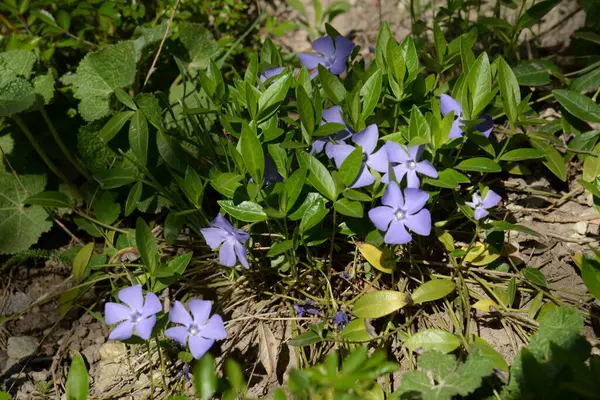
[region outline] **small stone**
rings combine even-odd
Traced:
[[[586,235],[587,230],[588,226],[588,222],[586,221],[580,221],[575,224],[575,230],[578,234],[582,235]]]
[[[587,229],[587,234],[588,234],[592,236],[596,236],[600,235],[600,224],[590,223],[589,222]]]
[[[49,375],[47,370],[43,370],[41,371],[32,371],[30,374],[31,378],[36,382],[43,382],[47,381]]]
[[[99,336],[94,339],[95,344],[101,344],[105,343],[106,340],[104,336]]]
[[[92,364],[99,360],[99,350],[101,346],[100,344],[94,344],[83,349],[81,353],[85,357],[89,364]]]
[[[83,326],[79,326],[75,329],[74,334],[74,336],[79,338],[83,338],[88,334],[88,330],[87,327]]]
[[[26,294],[22,292],[15,292],[7,297],[4,303],[4,306],[0,312],[0,316],[9,316],[18,312],[22,311],[32,303],[32,299]]]
[[[34,354],[37,350],[40,344],[37,338],[29,336],[20,336],[18,337],[9,337],[7,344],[7,348],[8,358],[20,360],[24,358],[28,357]]]
[[[110,360],[115,359],[123,355],[127,352],[127,348],[125,344],[120,342],[107,342],[100,346],[99,351],[100,359],[105,360]]]

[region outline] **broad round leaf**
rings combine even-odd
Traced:
[[[356,316],[363,318],[378,318],[389,314],[402,308],[410,302],[410,296],[407,294],[402,292],[387,290],[382,290],[378,291],[367,293],[359,298],[354,305],[353,312]]]
[[[446,296],[454,291],[455,285],[453,281],[449,280],[436,279],[426,282],[417,288],[412,294],[413,304],[419,304],[440,299]]]
[[[426,329],[418,332],[407,339],[404,344],[410,351],[414,351],[418,349],[421,349],[425,351],[434,350],[444,353],[449,353],[460,347],[460,341],[457,336],[449,332],[437,329]]]
[[[371,244],[367,243],[362,243],[357,246],[359,250],[362,255],[373,267],[382,272],[386,273],[390,273],[395,269],[396,265],[394,258],[394,256],[389,249],[385,248],[382,250]]]

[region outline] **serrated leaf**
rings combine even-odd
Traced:
[[[236,205],[233,201],[227,200],[219,200],[217,203],[229,214],[235,218],[245,222],[258,222],[267,220],[268,216],[260,205],[250,201],[244,201]]]
[[[29,78],[36,60],[35,54],[31,51],[20,49],[13,49],[0,53],[0,83],[4,79],[20,76],[25,78]]]
[[[355,303],[353,307],[353,312],[357,317],[366,318],[379,318],[392,313],[406,306],[410,301],[410,296],[407,294],[402,292],[387,290],[380,290],[367,293],[360,297]]]
[[[31,84],[26,80],[20,77],[15,77],[0,81],[0,117],[4,117],[11,116],[28,109],[35,103],[35,93]]]
[[[43,104],[49,104],[52,100],[54,96],[54,78],[51,73],[48,73],[44,75],[37,75],[33,81],[33,85],[35,93],[40,96],[43,101]]]
[[[426,282],[413,291],[411,295],[414,304],[421,304],[427,302],[433,301],[444,297],[453,292],[455,288],[455,284],[451,280],[436,279]]]
[[[207,68],[211,59],[215,59],[220,54],[220,49],[218,44],[209,30],[202,25],[197,23],[183,22],[180,26],[179,39],[184,46],[188,51],[190,57],[189,68],[194,69],[203,70]]]
[[[259,344],[259,358],[264,367],[268,377],[270,377],[275,372],[277,365],[277,355],[279,343],[271,331],[263,322],[259,322],[257,329]]]

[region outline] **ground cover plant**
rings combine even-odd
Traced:
[[[597,398],[599,377],[596,334],[600,276],[597,223],[600,210],[599,76],[595,3],[582,0],[577,9],[587,19],[565,52],[579,56],[561,63],[523,44],[523,35],[535,30],[561,1],[501,1],[485,12],[481,2],[448,1],[443,4],[410,2],[412,34],[400,38],[382,19],[374,42],[364,46],[336,29],[335,18],[351,12],[349,4],[311,2],[312,15],[299,0],[278,4],[212,0],[160,2],[68,2],[69,12],[48,1],[8,2],[3,7],[0,68],[0,251],[7,276],[57,265],[68,268],[68,279],[38,299],[2,317],[3,329],[15,331],[34,309],[50,305],[59,316],[52,327],[67,323],[73,337],[83,317],[94,323],[101,340],[85,350],[64,339],[44,362],[38,342],[30,351],[15,352],[15,337],[8,338],[2,397],[21,399],[23,374],[46,362],[52,377],[38,382],[30,397],[103,398],[287,398],[310,399]],[[552,251],[543,242],[549,238],[573,244],[559,270],[581,283],[577,288],[558,286],[533,255]],[[573,237],[538,229],[530,223],[535,219],[560,224],[593,221]],[[282,38],[298,25],[309,32],[310,45],[297,52],[280,46]],[[551,212],[583,195],[578,214],[557,220]],[[120,386],[105,383],[122,368],[134,379]],[[498,330],[513,356],[482,336]],[[295,10],[295,19],[277,18],[277,7]],[[55,333],[44,326],[45,331],[43,343]],[[547,105],[558,108],[549,118]],[[545,188],[531,183],[544,178]]]

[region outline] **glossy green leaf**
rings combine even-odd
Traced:
[[[94,243],[90,242],[80,249],[73,260],[72,274],[76,285],[82,282],[85,276],[87,267],[90,259],[92,255],[94,247]]]
[[[547,68],[545,68],[539,60],[524,61],[512,69],[520,86],[542,86],[550,83],[551,81],[550,74]]]
[[[137,111],[133,116],[131,120],[129,132],[129,141],[130,147],[137,159],[142,165],[146,165],[148,156],[149,134],[147,121],[144,115],[141,111]]]
[[[133,182],[136,180],[133,170],[119,167],[116,167],[109,170],[103,171],[95,175],[95,179],[98,181],[102,188],[106,190],[115,188],[123,186]]]
[[[334,207],[337,212],[343,215],[355,218],[362,218],[364,213],[362,204],[357,201],[353,201],[346,198],[341,198],[334,203]]]
[[[362,110],[361,117],[366,120],[373,112],[379,101],[380,96],[382,88],[382,73],[381,69],[377,69],[367,80],[361,89],[360,93],[362,100]]]
[[[517,108],[521,101],[521,97],[519,85],[515,75],[508,63],[501,58],[498,58],[498,76],[500,87],[500,91],[505,112],[510,122],[514,125],[518,118],[518,112]]]
[[[273,244],[267,254],[268,257],[275,257],[286,252],[287,251],[292,249],[293,247],[293,241],[291,240],[284,240],[284,241]]]
[[[83,356],[77,352],[73,356],[67,377],[66,388],[66,396],[67,400],[87,400],[89,392],[89,380],[88,373]]]
[[[544,153],[545,157],[544,165],[554,174],[560,179],[565,182],[567,178],[567,168],[564,159],[554,146],[550,144],[540,140],[530,138],[530,143],[537,149]]]
[[[136,222],[136,227],[135,234],[136,242],[143,264],[151,275],[154,275],[158,264],[158,257],[159,257],[157,244],[152,232],[147,224],[142,218],[138,218]]]
[[[259,118],[265,117],[269,112],[273,111],[276,105],[284,100],[286,96],[292,80],[292,74],[288,72],[278,77],[261,95],[258,102],[258,112]]]
[[[123,111],[112,116],[111,118],[98,133],[105,143],[107,143],[114,138],[124,125],[136,112],[130,111]]]
[[[345,100],[346,96],[346,90],[344,86],[337,76],[334,75],[328,70],[319,64],[318,66],[319,78],[326,95],[334,104],[340,105]]]
[[[583,256],[583,261],[581,273],[582,278],[589,292],[598,300],[600,300],[600,264],[598,261],[584,257]]]
[[[242,127],[241,142],[241,151],[245,166],[257,185],[260,184],[263,180],[265,164],[265,158],[262,146],[256,134],[256,130],[243,123]]]
[[[521,148],[519,149],[511,150],[502,155],[500,160],[505,161],[521,161],[542,158],[546,156],[541,150],[533,148]]]
[[[193,371],[194,390],[199,399],[204,400],[210,400],[216,392],[218,383],[215,366],[215,360],[211,353],[206,353],[203,357],[198,360],[194,366]]]
[[[127,93],[121,88],[117,87],[114,91],[115,95],[120,102],[132,110],[137,111],[137,107],[134,102],[130,95]]]
[[[455,335],[449,332],[438,329],[425,329],[419,331],[405,340],[404,345],[412,352],[417,350],[422,351],[427,351],[434,350],[445,354],[453,351],[460,346],[460,339]]]
[[[433,186],[450,189],[455,189],[459,184],[464,183],[471,183],[468,177],[451,168],[446,168],[448,169],[443,170],[438,173],[438,179],[425,178],[424,182]]]
[[[588,97],[579,93],[569,90],[557,89],[552,91],[555,97],[561,105],[570,113],[576,117],[584,121],[597,123],[600,122],[600,106]]]
[[[217,203],[229,214],[235,218],[242,221],[247,222],[258,222],[267,220],[268,216],[260,205],[250,201],[244,201],[236,205],[232,200],[219,200]]]
[[[45,191],[30,196],[26,198],[22,204],[37,205],[45,207],[62,208],[71,208],[73,205],[71,200],[64,193],[56,191]]]
[[[509,222],[504,220],[498,221],[492,221],[491,223],[493,231],[515,231],[525,233],[534,236],[541,236],[541,234],[534,230],[523,225],[513,224]]]
[[[392,313],[406,306],[411,300],[410,296],[406,293],[389,290],[377,290],[379,291],[369,292],[361,296],[355,303],[353,308],[353,312],[357,317],[364,318],[379,318]]]
[[[471,117],[476,118],[481,114],[490,101],[491,85],[491,71],[489,61],[487,54],[482,52],[470,69],[467,80],[469,89],[472,107],[471,112]]]
[[[303,189],[307,174],[306,168],[300,168],[290,175],[289,178],[284,181],[284,185],[283,190],[280,195],[280,210],[286,214],[292,209],[301,193],[302,189]]]
[[[419,138],[423,139],[427,142],[429,141],[430,133],[430,129],[426,119],[416,105],[413,105],[410,113],[409,128],[409,141]]]
[[[325,207],[325,203],[323,199],[316,199],[306,210],[301,220],[299,227],[299,232],[302,234],[310,229],[314,227],[322,221],[329,211],[330,210]]]
[[[243,176],[235,173],[228,172],[220,173],[216,171],[214,173],[211,169],[210,178],[210,183],[213,188],[223,195],[229,198],[233,198],[238,188],[243,187],[241,182],[244,178]]]
[[[543,274],[539,269],[527,267],[522,269],[521,272],[525,279],[530,282],[540,287],[544,288],[548,288],[547,282]]]
[[[427,302],[433,301],[444,297],[453,292],[455,288],[454,282],[450,280],[435,279],[424,283],[417,288],[411,295],[414,304],[421,304]]]
[[[503,356],[492,347],[488,342],[481,338],[477,336],[475,336],[473,341],[469,347],[469,353],[477,351],[480,355],[489,360],[493,362],[493,367],[498,370],[508,372],[509,368],[507,363]]]
[[[124,215],[129,216],[138,206],[141,199],[143,188],[143,182],[137,182],[132,188],[129,193],[125,204]]]
[[[354,183],[358,177],[363,165],[363,151],[361,146],[357,146],[346,158],[342,163],[339,169],[340,174],[343,182],[346,187],[350,187]]]
[[[297,156],[301,166],[305,166],[309,172],[307,180],[311,185],[327,198],[333,201],[335,201],[338,195],[335,183],[331,175],[325,166],[317,159],[314,156],[310,155],[304,151],[298,151]]]
[[[366,322],[364,318],[358,318],[349,322],[344,328],[341,333],[342,338],[347,341],[352,342],[364,342],[370,340],[371,336],[367,328]]]
[[[537,2],[527,9],[524,14],[520,16],[517,22],[517,29],[522,29],[531,27],[535,24],[540,23],[542,18],[547,14],[557,5],[562,1],[560,0],[546,0],[539,2]]]
[[[581,92],[590,90],[598,88],[600,85],[600,68],[596,68],[589,72],[576,78],[571,83],[570,89],[576,92]]]
[[[488,158],[481,157],[473,158],[461,161],[458,165],[455,166],[456,169],[467,171],[481,172],[490,173],[499,172],[502,170],[501,166],[494,161]]]

